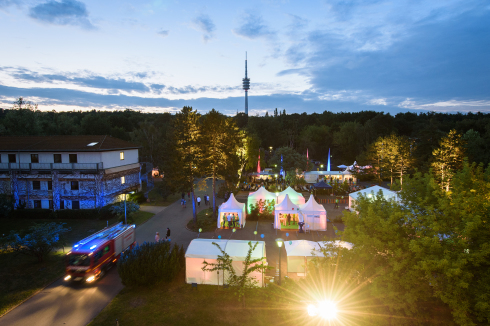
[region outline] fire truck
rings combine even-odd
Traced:
[[[135,225],[127,225],[121,223],[106,228],[76,243],[67,255],[66,264],[66,272],[65,281],[79,281],[87,283],[91,283],[103,276],[117,261],[120,257],[121,253],[128,249],[133,247],[135,243]]]

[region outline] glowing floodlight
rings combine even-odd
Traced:
[[[310,304],[309,306],[308,304],[307,311],[308,311],[308,315],[313,317],[318,315],[318,308],[312,304]]]
[[[337,308],[335,303],[331,301],[323,301],[318,303],[318,313],[322,318],[327,319],[335,319],[337,314]]]

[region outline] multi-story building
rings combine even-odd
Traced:
[[[140,189],[140,167],[138,151],[139,146],[110,136],[84,136],[0,136],[0,193],[12,195],[16,205],[24,205],[28,208],[63,209],[78,209],[99,208],[119,200],[128,193]]]

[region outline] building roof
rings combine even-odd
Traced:
[[[0,136],[0,152],[41,152],[45,151],[49,152],[84,151],[91,152],[106,151],[126,149],[137,149],[141,147],[135,144],[116,138],[106,135],[64,135],[62,136]],[[88,146],[90,144],[94,145]]]

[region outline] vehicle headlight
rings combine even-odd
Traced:
[[[66,275],[68,276],[65,276],[64,280],[67,281],[71,279],[71,275]]]
[[[86,281],[87,282],[89,283],[94,281],[95,280],[95,276],[91,276],[87,278]]]

